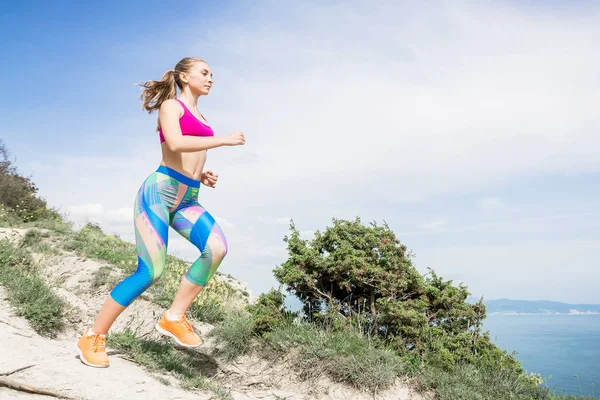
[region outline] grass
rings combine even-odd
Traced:
[[[227,314],[222,322],[211,331],[210,336],[214,337],[217,345],[219,348],[218,354],[228,361],[231,361],[242,355],[247,354],[251,351],[254,325],[251,317],[248,313],[241,311],[232,311]]]
[[[36,228],[32,228],[27,230],[24,236],[21,241],[20,246],[23,247],[27,247],[30,251],[38,253],[51,254],[57,254],[56,250],[51,247],[51,246],[44,242],[44,239],[50,238],[52,236],[50,232],[44,231]]]
[[[65,223],[66,219],[44,219],[23,223],[21,224],[23,228],[34,228],[50,230],[56,234],[61,235],[65,235],[73,232],[72,223],[66,222]]]
[[[119,282],[120,278],[114,275],[114,268],[107,266],[101,266],[92,276],[91,287],[96,289],[104,286],[113,287]]]
[[[151,372],[170,373],[181,381],[183,387],[209,390],[216,394],[220,399],[232,399],[228,393],[211,382],[208,377],[217,375],[217,364],[207,356],[188,349],[178,349],[169,342],[159,342],[141,339],[129,330],[123,332],[113,333],[107,336],[107,343],[110,347],[124,352],[137,363],[141,365]]]
[[[30,254],[26,249],[13,246],[7,239],[0,241],[0,283],[7,290],[9,302],[16,309],[16,314],[27,319],[35,331],[44,336],[53,337],[64,327],[65,303],[48,286],[39,274]]]
[[[285,354],[292,348],[298,349],[299,358],[297,366],[301,375],[308,378],[322,373],[326,374],[335,381],[351,385],[356,388],[375,393],[390,386],[398,375],[402,374],[405,369],[403,361],[392,352],[383,348],[374,340],[352,331],[338,331],[330,330],[306,323],[297,323],[277,329],[265,336],[266,345],[280,354]]]
[[[74,252],[81,256],[103,260],[119,267],[126,273],[131,274],[137,269],[137,254],[135,245],[121,240],[113,236],[105,235],[100,228],[92,224],[88,224],[78,231],[72,233],[64,244],[64,248]]]
[[[324,328],[308,323],[291,323],[279,326],[259,339],[253,334],[255,326],[252,317],[248,312],[229,312],[222,323],[216,326],[210,335],[215,338],[219,354],[229,361],[255,350],[262,356],[275,359],[293,353],[295,358],[292,363],[302,378],[309,379],[325,374],[334,381],[347,384],[359,389],[375,393],[390,386],[406,369],[405,363],[391,351],[382,348],[380,343],[351,330],[339,331]],[[261,345],[253,347],[255,337]]]
[[[527,383],[513,372],[490,367],[470,365],[459,365],[452,372],[431,368],[427,368],[418,375],[417,380],[422,388],[433,388],[437,395],[436,400],[455,400],[459,399],[478,400],[495,400],[499,399],[518,400],[593,400],[593,397],[553,394],[549,388],[541,386],[535,387]]]
[[[226,319],[227,313],[224,308],[216,299],[209,298],[204,301],[200,302],[194,302],[189,309],[188,312],[192,318],[200,321],[204,321],[208,323],[214,324],[222,322]],[[172,299],[171,295],[168,299]]]
[[[504,370],[497,367],[486,367],[466,364],[457,366],[451,371],[443,370],[438,368],[428,367],[416,374],[417,381],[422,389],[434,389],[439,400],[455,400],[459,399],[480,400],[495,400],[499,399],[516,400],[550,399],[549,391],[533,385],[517,375],[514,371]]]

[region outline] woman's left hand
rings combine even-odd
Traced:
[[[218,179],[218,175],[213,172],[214,171],[208,170],[202,173],[201,179],[201,183],[206,186],[210,187],[215,188]]]

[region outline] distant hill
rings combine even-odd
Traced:
[[[538,301],[517,300],[505,299],[497,299],[484,301],[488,315],[529,315],[533,314],[550,315],[556,314],[561,315],[600,314],[600,304],[571,304],[559,302],[542,300]]]

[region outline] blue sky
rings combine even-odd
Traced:
[[[600,254],[600,119],[596,109],[600,102],[599,57],[600,7],[592,2],[441,2],[431,6],[380,0],[369,5],[356,1],[259,1],[195,2],[183,8],[157,1],[48,5],[43,2],[14,3],[2,9],[0,16],[1,52],[0,104],[4,112],[0,135],[16,159],[20,170],[34,179],[44,197],[78,223],[98,221],[106,231],[133,241],[131,209],[139,184],[160,162],[159,141],[153,130],[156,116],[142,112],[137,83],[158,78],[184,56],[196,56],[208,60],[216,77],[211,96],[200,100],[199,107],[219,135],[242,129],[247,135],[247,146],[209,151],[207,166],[221,174],[218,190],[201,189],[200,202],[216,216],[229,240],[231,250],[220,270],[248,282],[255,295],[276,285],[271,270],[286,259],[284,237],[291,217],[306,237],[330,225],[332,217],[385,221],[416,255],[415,266],[424,273],[429,266],[444,277],[464,282],[475,296],[487,298],[544,299],[578,303],[599,303]],[[196,250],[172,231],[171,252],[192,261]]]

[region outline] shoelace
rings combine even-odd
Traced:
[[[106,338],[101,336],[99,335],[101,334],[97,334],[92,337],[93,341],[93,346],[94,352],[104,352],[106,348]]]
[[[185,315],[181,317],[180,323],[183,325],[187,332],[192,333],[193,333],[193,329],[191,325],[185,316]]]

